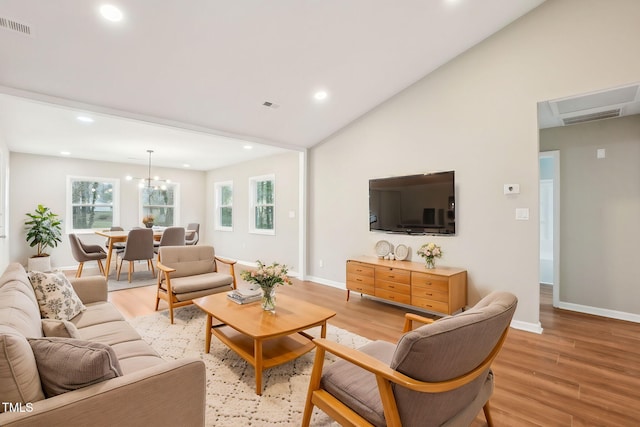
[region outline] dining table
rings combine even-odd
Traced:
[[[124,231],[96,230],[94,234],[107,238],[107,256],[105,268],[105,276],[108,280],[114,245],[118,243],[126,242],[129,231],[124,230]],[[161,238],[165,228],[154,228],[153,231],[154,240],[158,242]],[[185,232],[186,236],[193,234],[196,230],[186,230]]]

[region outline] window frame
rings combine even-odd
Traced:
[[[249,178],[249,233],[253,234],[272,235],[276,235],[276,189],[275,174],[266,174],[268,175],[255,176]],[[271,229],[260,229],[256,227],[255,216],[255,209],[260,206],[272,206],[273,212],[273,225]],[[272,184],[272,203],[268,204],[258,204],[257,199],[257,183],[271,180]]]
[[[214,182],[214,201],[215,207],[214,224],[214,229],[218,231],[233,231],[233,225],[234,221],[233,216],[233,204],[234,194],[233,183],[232,179],[227,181]],[[226,226],[222,225],[222,215],[221,210],[224,208],[231,208],[231,226]],[[222,201],[222,189],[225,187],[229,187],[231,192],[231,205],[224,205]]]
[[[77,229],[73,227],[74,222],[73,217],[73,210],[74,206],[83,206],[87,204],[73,204],[73,182],[97,182],[108,183],[112,185],[112,201],[110,205],[105,203],[101,204],[103,206],[112,206],[112,226],[120,224],[120,180],[116,178],[85,176],[67,175],[66,180],[66,213],[65,230],[67,234],[75,233],[78,234],[86,234],[96,232],[94,231],[104,229],[107,227],[98,227],[87,229]]]
[[[145,185],[138,187],[138,223],[142,225],[142,220],[145,215],[145,207],[172,207],[174,210],[173,223],[169,225],[162,225],[162,227],[177,226],[180,224],[180,184],[172,181],[173,182],[168,182],[162,185],[164,185],[173,187],[174,194],[173,205],[145,205],[143,199],[144,189],[148,187]]]

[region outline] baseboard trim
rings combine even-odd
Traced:
[[[346,290],[346,286],[345,283],[338,282],[314,276],[306,276],[305,280],[324,285],[344,290]]]
[[[543,330],[540,323],[535,323],[519,321],[513,320],[510,325],[512,328],[538,334],[542,334]]]
[[[557,308],[578,312],[593,315],[638,323],[640,323],[640,315],[636,314],[601,308],[565,302],[559,302]]]

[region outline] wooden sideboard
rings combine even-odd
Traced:
[[[346,271],[347,302],[351,291],[374,296],[381,299],[414,306],[428,311],[450,315],[464,308],[467,302],[467,273],[464,269],[445,267],[437,267],[433,269],[427,269],[424,263],[392,260],[385,260],[374,257],[358,257],[347,260]]]

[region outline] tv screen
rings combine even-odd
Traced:
[[[369,216],[370,230],[414,234],[433,234],[452,235],[456,233],[455,220],[455,188],[454,171],[418,175],[373,179],[369,180]]]

